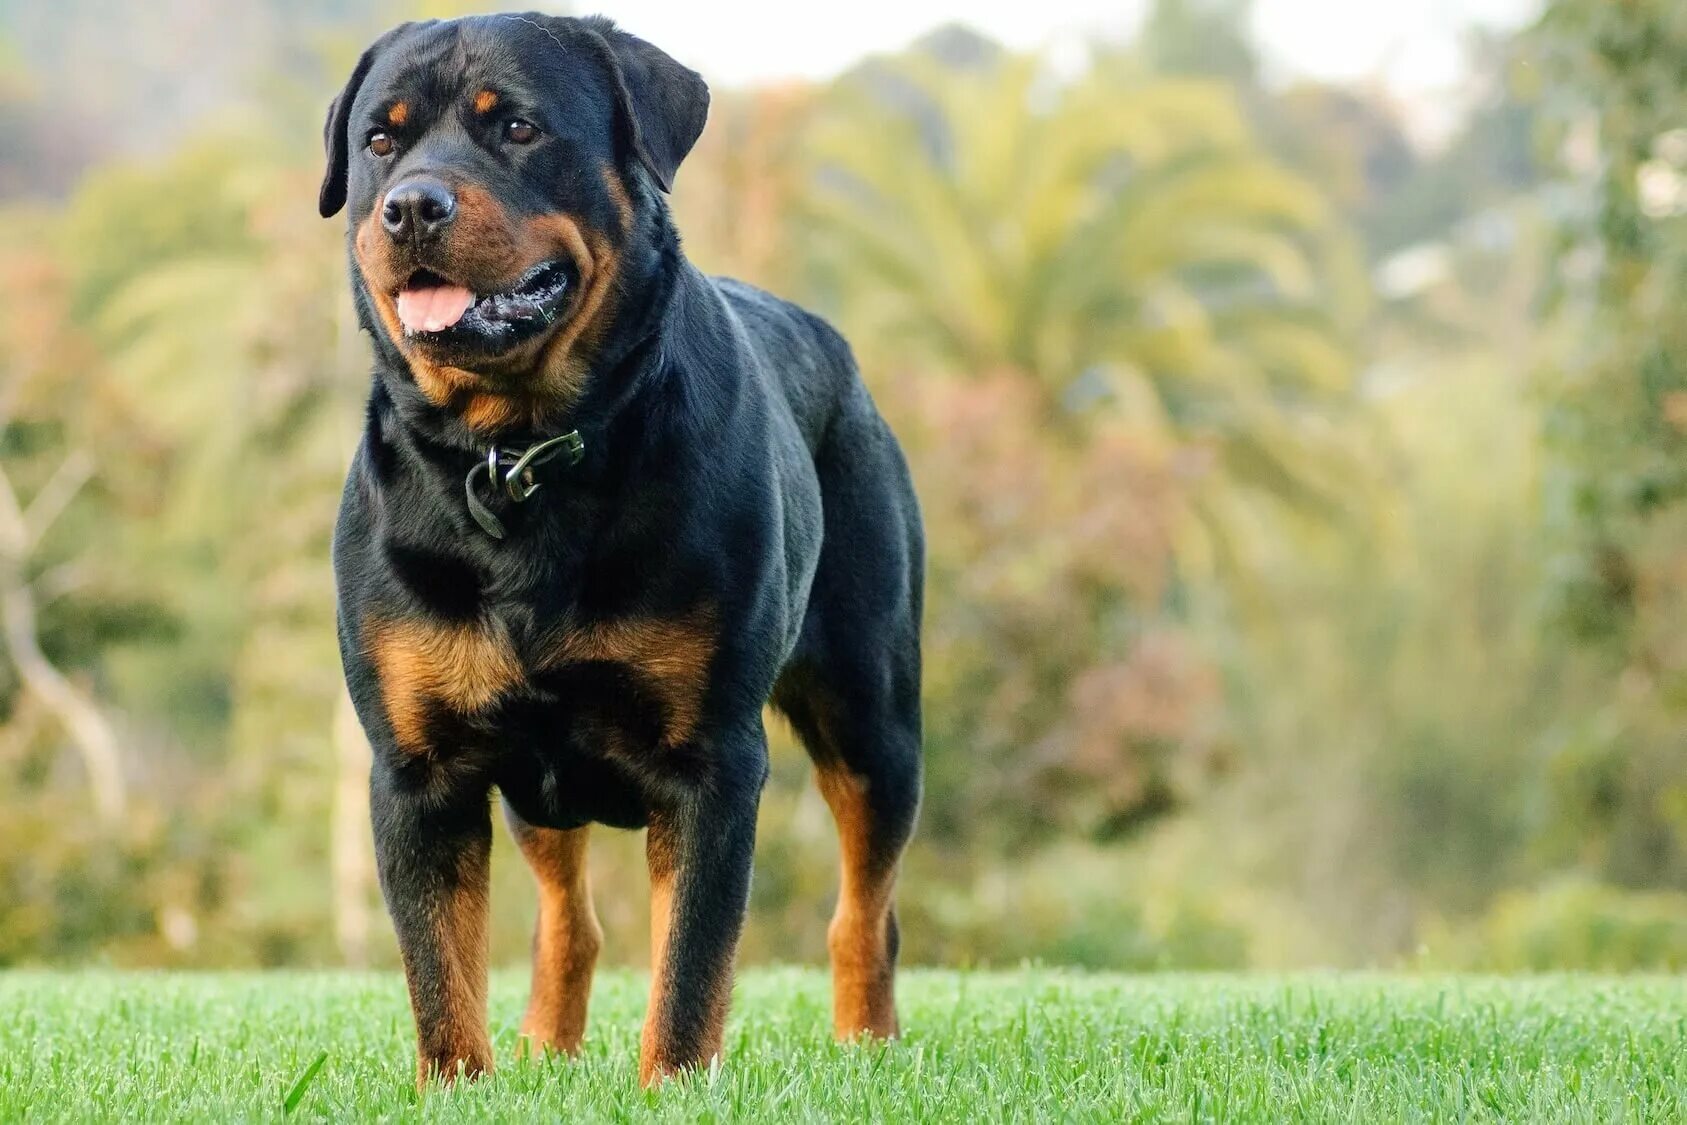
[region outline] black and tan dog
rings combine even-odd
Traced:
[[[920,782],[919,625],[923,535],[906,465],[839,336],[814,316],[746,285],[704,277],[683,258],[663,195],[705,123],[709,91],[696,73],[606,21],[527,14],[405,24],[367,50],[327,116],[323,216],[349,205],[350,279],[377,357],[365,432],[347,483],[334,544],[341,646],[350,690],[373,746],[372,809],[382,887],[399,937],[417,1029],[419,1081],[490,1069],[486,1000],[490,793],[495,786],[540,890],[531,997],[521,1028],[530,1042],[566,1052],[579,1047],[600,933],[585,871],[588,824],[648,828],[653,978],[639,1067],[646,1083],[718,1054],[747,900],[758,802],[768,767],[762,708],[770,699],[801,735],[841,834],[842,887],[829,934],[837,1034],[895,1035],[893,879],[916,817]]]

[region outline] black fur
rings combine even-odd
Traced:
[[[386,190],[418,169],[486,190],[514,215],[566,214],[613,236],[621,269],[616,305],[578,397],[542,426],[475,433],[456,404],[431,400],[379,317],[355,260],[351,283],[377,358],[365,432],[348,479],[334,544],[341,646],[349,688],[374,749],[372,800],[383,887],[406,957],[424,1061],[446,1066],[464,1054],[437,976],[451,972],[450,934],[440,937],[441,904],[484,863],[492,788],[532,826],[648,826],[678,872],[663,1019],[665,1065],[706,1062],[708,996],[729,969],[746,906],[757,803],[768,765],[761,710],[770,697],[788,714],[820,767],[844,771],[866,787],[874,859],[893,867],[915,823],[920,782],[919,643],[924,539],[904,457],[863,386],[846,343],[820,319],[748,285],[704,277],[684,259],[662,195],[702,127],[708,94],[698,76],[606,22],[529,15],[404,25],[369,49],[328,114],[322,214],[349,203],[352,233]],[[399,745],[365,629],[370,620],[486,626],[515,654],[522,676],[480,710],[427,702],[424,750]],[[646,669],[592,658],[546,666],[558,631],[624,621],[693,621],[702,606],[714,635],[696,725],[677,746],[661,742],[674,723],[672,693]],[[540,468],[540,491],[524,505],[484,493],[509,535],[496,541],[469,519],[463,481],[493,440],[510,450],[574,428],[584,437],[584,459]],[[460,105],[481,85],[499,90],[503,105],[540,125],[544,140],[519,151],[505,149]],[[399,156],[382,162],[364,148],[385,107],[401,96],[408,107]],[[596,168],[618,169],[634,218],[626,230]],[[505,370],[490,385],[509,390],[523,377]]]

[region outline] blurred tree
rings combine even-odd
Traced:
[[[70,278],[50,236],[55,226],[38,210],[13,208],[0,223],[0,370],[5,376],[0,404],[0,598],[4,598],[5,642],[0,667],[0,784],[8,797],[0,824],[0,963],[52,954],[74,958],[156,931],[154,859],[169,846],[147,800],[138,799],[134,717],[111,703],[104,656],[112,646],[161,635],[171,624],[155,597],[126,579],[124,560],[110,552],[109,528],[141,515],[121,486],[124,476],[145,472],[145,447],[126,432],[123,409],[102,392],[105,368],[93,341],[69,318]]]
[[[1065,87],[1032,58],[985,52],[966,69],[943,64],[929,49],[861,70],[839,86],[811,138],[816,189],[803,210],[812,230],[814,283],[829,304],[876,347],[975,374],[1011,368],[1035,381],[1042,417],[1063,427],[1092,416],[1156,414],[1149,426],[1210,448],[1227,483],[1298,502],[1336,506],[1331,443],[1320,440],[1316,408],[1339,402],[1350,390],[1351,360],[1344,334],[1363,301],[1341,283],[1357,281],[1357,265],[1318,192],[1260,152],[1223,85],[1142,76],[1122,55],[1103,56],[1084,79]]]
[[[115,732],[98,705],[43,649],[41,608],[87,580],[89,543],[67,548],[61,537],[51,538],[56,525],[88,483],[97,466],[87,446],[86,413],[68,381],[82,374],[64,366],[69,355],[87,356],[67,330],[62,317],[63,280],[42,244],[23,236],[0,250],[0,431],[5,441],[0,447],[0,633],[16,682],[34,704],[45,708],[80,755],[94,810],[105,829],[117,828],[126,811],[128,776]],[[34,479],[33,495],[23,502],[18,479]],[[28,703],[10,699],[14,711]]]
[[[904,55],[863,66],[826,94],[805,137],[812,187],[799,207],[813,301],[843,322],[894,419],[909,431],[932,534],[930,648],[936,690],[934,783],[955,795],[933,806],[958,825],[995,824],[1006,837],[1055,823],[1113,836],[1181,802],[1217,760],[1216,682],[1179,630],[1186,581],[1219,566],[1241,577],[1271,526],[1261,507],[1321,520],[1342,512],[1354,494],[1356,457],[1331,423],[1351,395],[1350,326],[1364,301],[1351,250],[1318,192],[1262,152],[1228,88],[1216,81],[1152,77],[1120,53],[1101,54],[1080,78],[1062,82],[1035,57],[1014,55],[979,37],[951,28]]]
[[[930,750],[925,825],[905,875],[905,955],[966,963],[1032,957],[1129,967],[1380,962],[1420,949],[1461,964],[1668,964],[1680,958],[1681,896],[1629,890],[1683,882],[1683,545],[1681,509],[1683,237],[1680,17],[1665,3],[1558,3],[1526,50],[1477,54],[1512,76],[1442,153],[1416,154],[1379,91],[1262,87],[1237,0],[1165,0],[1138,47],[1059,67],[954,27],[824,86],[717,92],[710,127],[673,196],[691,255],[834,315],[911,456],[930,531],[926,696]],[[11,205],[0,219],[0,374],[21,375],[0,426],[0,476],[28,516],[10,519],[0,486],[0,576],[34,594],[40,655],[113,728],[126,816],[103,824],[69,728],[0,651],[0,961],[238,964],[393,961],[368,867],[364,743],[342,707],[326,541],[366,386],[367,354],[347,314],[340,229],[313,214],[321,109],[370,31],[405,16],[447,13],[438,0],[172,0],[132,10],[70,0],[0,8],[0,31],[55,89],[51,116],[15,65],[0,80],[0,193],[57,191],[76,168],[96,163],[63,204]],[[823,951],[836,845],[805,760],[776,724],[746,958],[815,958]],[[647,946],[641,841],[604,831],[592,856],[611,957],[637,963]],[[500,962],[521,957],[532,929],[529,879],[509,848],[497,849],[493,951]],[[1383,269],[1389,299],[1372,306],[1347,226],[1384,248],[1432,238],[1432,270]],[[1527,137],[1544,111],[1560,119],[1568,183],[1542,190]],[[172,59],[240,16],[216,64],[175,83]],[[1539,624],[1545,570],[1580,646]],[[1542,320],[1541,277],[1558,279],[1559,315]],[[144,163],[112,163],[118,142],[146,151]]]
[[[1390,485],[1382,497],[1392,535],[1383,540],[1356,538],[1327,553],[1283,552],[1261,577],[1278,611],[1236,635],[1230,678],[1235,721],[1254,753],[1235,789],[1207,811],[1214,824],[1240,823],[1245,809],[1269,859],[1259,882],[1286,880],[1318,928],[1337,936],[1361,959],[1386,959],[1419,948],[1426,916],[1468,917],[1509,886],[1529,883],[1543,871],[1541,843],[1561,829],[1550,814],[1549,766],[1562,724],[1581,713],[1589,700],[1570,653],[1541,629],[1536,596],[1547,570],[1540,514],[1542,405],[1534,379],[1539,364],[1565,346],[1565,326],[1541,324],[1538,291],[1552,263],[1553,227],[1540,202],[1523,197],[1489,220],[1494,229],[1448,242],[1445,273],[1377,318],[1366,410],[1377,421],[1374,454]]]
[[[805,186],[800,159],[801,138],[814,110],[816,92],[808,86],[786,85],[746,90],[713,90],[708,126],[684,165],[685,186],[670,199],[685,240],[686,254],[709,271],[751,280],[776,292],[790,292],[800,279],[787,245],[787,221]]]
[[[1542,79],[1529,50],[1514,39],[1480,38],[1471,47],[1482,88],[1467,120],[1445,145],[1402,166],[1391,161],[1394,175],[1363,212],[1360,220],[1372,253],[1379,258],[1414,243],[1447,237],[1461,222],[1477,221],[1485,212],[1503,208],[1517,196],[1541,189],[1551,174],[1540,148],[1539,89]]]
[[[83,433],[69,448],[100,449],[125,467],[102,482],[126,513],[104,525],[75,524],[66,530],[86,553],[97,535],[105,581],[144,591],[173,625],[168,631],[98,638],[84,655],[98,667],[105,692],[133,718],[128,756],[149,806],[171,810],[197,839],[177,842],[201,853],[191,866],[159,872],[169,885],[148,888],[160,935],[185,956],[199,942],[268,962],[325,956],[327,897],[300,893],[325,874],[333,755],[328,736],[340,689],[327,552],[334,507],[365,387],[352,373],[365,366],[340,281],[338,234],[301,203],[314,192],[315,160],[273,145],[260,154],[228,137],[213,136],[154,166],[113,166],[89,177],[41,248],[60,278],[61,308],[19,310],[77,340],[83,352],[76,393],[40,399],[60,429],[74,421]],[[32,512],[44,517],[69,476],[39,484]],[[158,744],[137,734],[155,724],[169,732]]]
[[[1559,839],[1560,857],[1577,861],[1599,876],[1627,883],[1687,885],[1687,756],[1682,755],[1682,728],[1687,719],[1687,636],[1679,627],[1687,608],[1687,354],[1687,135],[1687,8],[1670,0],[1556,0],[1547,8],[1534,41],[1556,83],[1546,106],[1560,126],[1562,157],[1570,185],[1589,206],[1569,219],[1559,298],[1577,328],[1578,345],[1555,362],[1554,408],[1550,421],[1555,472],[1549,481],[1548,506],[1565,548],[1556,561],[1559,619],[1605,663],[1607,688],[1602,706],[1565,732],[1556,761],[1558,815],[1578,831]]]
[[[1444,228],[1416,229],[1402,239],[1389,219],[1376,219],[1378,212],[1387,212],[1415,175],[1421,163],[1384,95],[1378,91],[1301,80],[1277,94],[1256,111],[1266,138],[1280,158],[1315,181],[1351,220],[1369,235],[1367,251],[1389,250],[1416,239],[1444,234]],[[1376,229],[1386,232],[1380,241]]]
[[[1259,58],[1250,30],[1255,0],[1155,0],[1143,27],[1140,42],[1142,56],[1154,71],[1168,75],[1194,75],[1223,80],[1233,85],[1240,96],[1250,97],[1258,90]]]

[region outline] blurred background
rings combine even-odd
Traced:
[[[819,309],[844,329],[912,462],[929,529],[927,802],[901,895],[906,959],[964,965],[1052,962],[1133,969],[1360,965],[1503,969],[1687,967],[1687,7],[1678,0],[1403,0],[1385,10],[1328,0],[1048,0],[999,6],[912,0],[839,6],[631,1],[602,8],[712,78],[713,117],[672,198],[692,258]],[[333,629],[328,539],[370,369],[345,293],[342,223],[316,217],[322,114],[364,43],[393,21],[474,7],[389,0],[7,0],[0,26],[0,963],[245,966],[396,963],[372,872],[365,801],[367,749],[344,701]],[[835,881],[833,828],[788,731],[774,719],[775,773],[765,800],[746,960],[820,960]],[[647,946],[642,840],[603,830],[592,855],[610,959],[640,964]],[[497,961],[524,956],[533,896],[500,828],[494,936]]]

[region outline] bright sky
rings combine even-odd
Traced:
[[[718,82],[732,84],[788,77],[826,78],[869,52],[899,48],[928,29],[949,22],[965,22],[1017,47],[1057,46],[1087,32],[1121,37],[1137,27],[1148,0],[894,0],[817,4],[791,0],[593,0],[579,9],[603,11],[632,31],[650,38]],[[1410,98],[1442,92],[1459,78],[1462,35],[1470,25],[1516,27],[1536,11],[1540,0],[1255,0],[1255,32],[1275,72],[1343,79],[1382,75],[1403,96]]]

